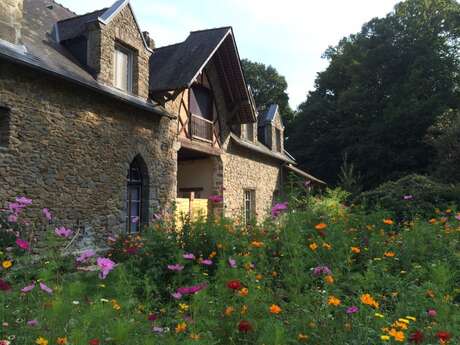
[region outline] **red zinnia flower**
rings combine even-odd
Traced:
[[[240,281],[238,280],[231,280],[227,283],[227,287],[231,289],[236,290],[240,289],[242,286]]]
[[[151,321],[155,321],[157,319],[157,315],[152,313],[148,315],[148,320]]]
[[[8,291],[11,290],[11,285],[2,279],[0,279],[0,290],[4,291]]]
[[[245,320],[241,320],[239,323],[238,328],[240,332],[242,332],[246,333],[252,331],[252,327],[250,323],[249,322]]]
[[[415,332],[410,335],[409,340],[411,342],[415,342],[413,343],[419,344],[423,341],[424,337],[423,333],[421,331],[417,330]]]
[[[92,339],[89,341],[89,343],[91,345],[98,345],[100,344],[100,340],[96,338]]]
[[[446,342],[451,338],[451,334],[447,332],[443,331],[439,331],[441,332],[437,332],[436,335],[440,341]]]

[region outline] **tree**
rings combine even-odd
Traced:
[[[285,126],[288,127],[293,117],[294,113],[289,104],[289,97],[287,93],[287,83],[285,77],[279,74],[275,68],[271,66],[267,66],[261,63],[253,62],[243,58],[242,63],[243,71],[247,82],[251,87],[257,107],[260,113],[264,113],[271,104],[278,104]]]
[[[341,40],[337,46],[329,48],[324,55],[331,63],[326,70],[318,74],[314,91],[310,92],[305,102],[300,105],[292,126],[293,130],[286,146],[297,158],[301,166],[305,166],[313,173],[331,183],[337,182],[343,152],[347,152],[350,162],[362,176],[364,188],[370,188],[390,179],[396,179],[409,173],[425,173],[435,157],[435,150],[424,140],[428,128],[434,124],[438,116],[449,108],[458,109],[460,105],[460,79],[459,75],[460,61],[460,5],[454,0],[408,0],[395,6],[395,10],[382,19],[376,18],[365,24],[360,32]]]

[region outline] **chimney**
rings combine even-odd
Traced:
[[[15,45],[20,44],[21,38],[21,32],[23,12],[23,0],[0,0],[0,39],[7,41]]]
[[[150,37],[150,35],[148,31],[144,31],[143,34],[143,35],[148,47],[153,50],[155,49],[155,44],[154,40]]]

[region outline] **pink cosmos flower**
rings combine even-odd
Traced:
[[[133,216],[135,217],[132,217],[131,221],[134,225],[135,224],[139,223],[140,218],[138,216]]]
[[[28,242],[19,238],[16,239],[16,243],[21,249],[25,250],[29,250],[30,247]]]
[[[347,308],[346,311],[347,314],[353,314],[359,311],[359,308],[356,306],[351,306]]]
[[[8,204],[9,211],[17,215],[18,214],[20,213],[25,206],[25,205],[15,202],[13,202]]]
[[[313,275],[317,276],[324,275],[328,275],[332,274],[331,270],[326,266],[318,266],[313,269]]]
[[[85,263],[88,259],[92,257],[96,254],[93,250],[90,249],[88,250],[83,251],[80,255],[76,260],[77,262],[81,263]]]
[[[183,258],[187,260],[193,260],[195,259],[195,255],[191,253],[185,253],[184,255],[183,253]]]
[[[61,226],[61,227],[55,229],[55,234],[60,237],[65,238],[66,238],[70,237],[73,233],[73,231],[64,227],[65,226]]]
[[[460,221],[460,213],[456,215],[455,218],[459,221]]]
[[[43,214],[45,218],[49,221],[53,220],[52,219],[52,215],[48,208],[44,208],[42,211]]]
[[[22,291],[20,292],[27,293],[31,291],[35,288],[35,283],[33,283],[31,284],[27,286],[26,286],[19,291]]]
[[[47,293],[50,294],[54,293],[53,292],[53,290],[43,283],[41,281],[40,284],[39,283],[41,290],[42,290]]]
[[[182,294],[178,292],[174,292],[176,293],[171,293],[171,295],[174,299],[178,300],[182,298]]]
[[[17,203],[21,204],[25,206],[31,205],[32,203],[32,199],[22,196],[20,197],[18,197],[15,199]]]
[[[152,330],[155,334],[156,333],[160,334],[164,332],[164,328],[156,326],[152,328]]]
[[[33,327],[38,325],[38,320],[34,319],[27,321],[27,325]]]
[[[287,210],[288,208],[288,202],[284,202],[282,203],[278,203],[274,205],[271,211],[271,214],[273,218],[275,218],[279,216],[282,212]]]
[[[172,271],[176,271],[179,272],[183,270],[184,268],[184,266],[180,264],[176,264],[172,265],[168,265],[167,268]]]
[[[213,264],[213,261],[209,259],[205,259],[201,261],[201,265],[202,264],[206,266],[209,266]]]
[[[0,345],[10,345],[10,341],[6,340],[0,340]]]
[[[436,317],[437,315],[437,311],[434,309],[431,309],[427,310],[427,315],[431,317]]]
[[[219,203],[223,201],[223,196],[219,195],[212,195],[208,197],[209,200],[215,203]]]
[[[176,293],[183,295],[195,294],[196,293],[207,287],[207,283],[201,283],[203,284],[199,284],[188,287],[181,287],[176,290]]]
[[[111,260],[107,258],[105,258],[99,257],[97,260],[97,265],[98,265],[100,269],[100,273],[99,275],[100,279],[105,279],[109,273],[109,272],[115,268],[116,264],[116,263]]]
[[[8,222],[12,223],[16,223],[18,219],[18,218],[17,214],[10,214],[7,219],[8,219]]]
[[[405,200],[412,200],[413,199],[413,195],[404,195],[403,198]]]
[[[236,260],[235,260],[231,258],[229,258],[228,261],[228,263],[231,268],[235,268],[237,267]]]

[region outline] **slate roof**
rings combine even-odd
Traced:
[[[188,87],[191,83],[199,71],[210,58],[216,49],[231,31],[231,27],[223,27],[214,29],[191,32],[185,41],[177,44],[156,49],[153,54],[150,63],[152,77],[150,81],[150,88],[152,92],[172,90]]]
[[[109,9],[105,8],[93,12],[82,15],[76,16],[62,20],[57,23],[59,35],[58,36],[60,42],[77,37],[83,33],[86,29],[87,22],[88,23],[99,20],[97,19]]]
[[[69,81],[142,109],[164,116],[170,116],[165,109],[153,103],[146,101],[139,97],[122,92],[112,87],[98,83],[78,62],[63,45],[57,43],[54,24],[60,21],[75,17],[75,13],[51,0],[24,0],[22,36],[23,47],[14,46],[4,41],[0,44],[0,58],[15,62]]]
[[[271,104],[269,108],[263,115],[264,116],[259,117],[259,121],[258,124],[259,126],[263,126],[268,123],[271,123],[274,119],[279,109],[279,108],[278,104]]]

